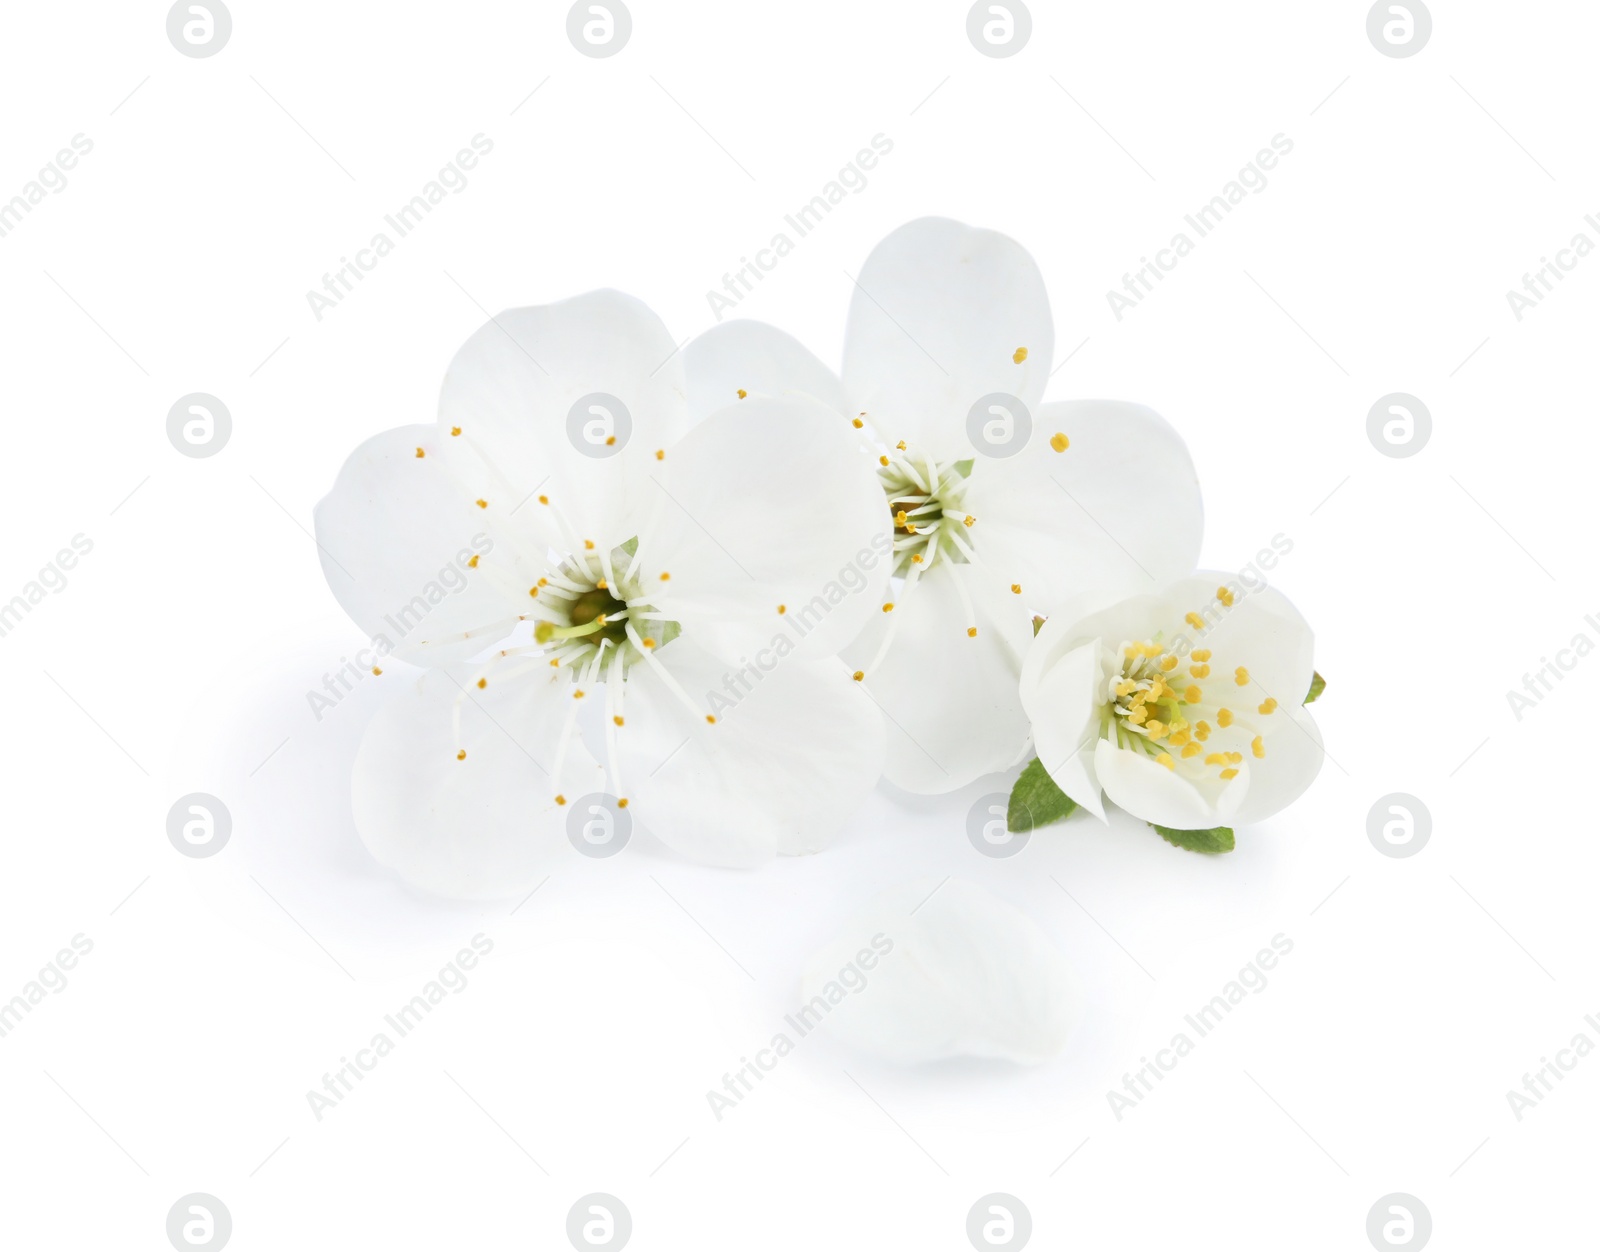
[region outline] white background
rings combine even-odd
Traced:
[[[1598,259],[1587,259],[1519,323],[1504,297],[1600,210],[1592,78],[1599,14],[1589,4],[1434,3],[1431,42],[1409,60],[1375,52],[1362,3],[1034,4],[1032,41],[1009,60],[975,52],[960,3],[634,4],[632,42],[606,61],[573,50],[562,4],[236,4],[231,42],[209,60],[174,51],[161,4],[7,5],[0,47],[0,201],[17,193],[78,133],[95,145],[68,180],[0,241],[1,599],[9,599],[80,532],[94,549],[0,644],[7,830],[0,884],[0,999],[14,995],[79,932],[95,944],[69,980],[0,1041],[0,1217],[9,1247],[162,1249],[172,1202],[200,1190],[226,1202],[237,1248],[563,1247],[568,1207],[593,1190],[627,1202],[637,1249],[964,1247],[971,1203],[1003,1190],[1031,1209],[1036,1247],[1365,1248],[1367,1210],[1395,1190],[1426,1202],[1438,1249],[1549,1245],[1588,1228],[1600,1059],[1586,1059],[1518,1122],[1505,1096],[1600,1013],[1593,927],[1597,848],[1584,739],[1599,661],[1585,660],[1519,722],[1505,697],[1600,611],[1591,548]],[[837,362],[851,278],[874,242],[907,219],[935,212],[1011,233],[1038,257],[1055,305],[1058,398],[1106,395],[1151,403],[1186,434],[1207,495],[1206,564],[1236,570],[1280,532],[1294,547],[1272,576],[1317,628],[1328,764],[1308,795],[1217,859],[1177,851],[1131,820],[1076,817],[1004,861],[978,856],[964,834],[968,808],[1003,778],[930,803],[877,794],[829,853],[744,874],[696,868],[642,837],[612,861],[572,860],[521,906],[456,906],[406,891],[369,860],[347,813],[349,759],[386,680],[372,680],[318,722],[304,695],[363,640],[328,593],[306,528],[345,455],[371,432],[431,418],[445,362],[489,312],[615,285],[645,298],[681,339],[713,324],[706,294],[881,132],[894,151],[741,305]],[[1032,1070],[972,1063],[901,1072],[812,1037],[719,1123],[704,1095],[780,1026],[804,958],[876,892],[921,875],[970,877],[1031,914],[1077,965],[1087,995],[1082,1027],[1058,1061]],[[305,1097],[479,931],[495,944],[470,981],[320,1122]],[[317,321],[305,296],[479,132],[494,152],[349,298]],[[1280,132],[1294,151],[1137,309],[1116,320],[1105,295]],[[1279,932],[1295,944],[1269,981],[1120,1121],[1106,1096]],[[233,813],[232,841],[214,859],[186,860],[166,840],[167,809],[189,791],[217,794]],[[168,407],[195,390],[227,402],[234,434],[213,459],[180,457],[164,434]],[[1367,811],[1390,791],[1416,795],[1432,814],[1432,841],[1408,860],[1381,856],[1367,837]],[[1380,456],[1365,435],[1368,408],[1395,390],[1427,403],[1433,438],[1411,459]]]

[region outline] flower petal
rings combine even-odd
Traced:
[[[1065,794],[1100,819],[1105,819],[1100,786],[1094,771],[1095,746],[1100,734],[1099,720],[1112,667],[1109,651],[1098,640],[1083,644],[1059,657],[1049,658],[1048,646],[1038,649],[1037,644],[1025,657],[1019,689],[1022,702],[1031,720],[1036,753],[1048,773]]]
[[[401,657],[436,664],[474,654],[507,634],[521,609],[515,596],[535,564],[529,554],[538,545],[537,532],[474,505],[483,486],[478,459],[429,425],[388,430],[366,441],[348,458],[330,492],[316,507],[314,525],[324,573],[339,603],[362,630]]]
[[[495,678],[481,691],[471,683],[475,670],[432,670],[414,680],[370,722],[356,757],[352,779],[352,805],[357,829],[373,856],[415,887],[465,900],[503,898],[527,892],[571,850],[565,834],[566,808],[556,805],[550,775],[570,685],[543,676]],[[569,748],[562,784],[569,801],[604,790],[604,774],[576,738]]]
[[[460,440],[476,449],[502,480],[492,502],[514,509],[536,492],[547,494],[580,537],[614,545],[630,536],[617,533],[631,505],[647,487],[646,477],[657,456],[680,437],[688,425],[683,364],[668,330],[643,303],[621,292],[600,290],[550,305],[507,310],[482,327],[460,349],[448,368],[440,399],[440,429],[461,428]],[[622,402],[631,428],[626,434],[609,400],[582,405],[577,431],[589,428],[589,437],[574,432],[571,415],[580,400],[600,394]],[[621,450],[611,454],[603,439],[609,429]]]
[[[1297,705],[1283,705],[1271,716],[1255,718],[1255,728],[1261,731],[1265,756],[1252,761],[1249,787],[1233,818],[1234,823],[1244,825],[1262,821],[1287,807],[1308,789],[1320,770],[1324,757],[1321,733],[1309,711]]]
[[[690,419],[696,422],[746,396],[806,394],[842,415],[850,413],[842,382],[835,373],[798,340],[771,325],[748,319],[736,319],[716,325],[690,342],[683,352]]]
[[[1080,1012],[1081,997],[1068,961],[1031,917],[979,887],[961,879],[923,879],[884,894],[809,960],[800,984],[801,1007],[793,1017],[810,1023],[820,1018],[829,1033],[852,1047],[905,1065],[965,1056],[1034,1064],[1054,1058],[1066,1044]]]
[[[641,527],[640,560],[648,579],[669,574],[654,605],[695,634],[702,645],[735,659],[784,635],[811,656],[834,655],[880,610],[889,576],[892,521],[872,462],[854,432],[836,413],[807,396],[752,396],[707,418],[670,450],[656,486],[653,514]]]
[[[1053,351],[1053,330],[1045,284],[1032,258],[1019,244],[1003,235],[942,218],[923,218],[900,227],[876,246],[863,267],[851,300],[842,374],[847,393],[886,439],[918,442],[940,459],[956,459],[972,454],[965,427],[968,413],[980,398],[997,393],[1012,395],[1034,410],[1042,400]]]
[[[1093,586],[1140,592],[1189,574],[1199,556],[1203,528],[1201,496],[1193,462],[1181,438],[1165,420],[1146,407],[1118,401],[1090,400],[1046,404],[1037,410],[1031,438],[1021,451],[1007,459],[976,458],[966,497],[967,507],[980,518],[976,539],[985,560],[1023,583],[1032,604],[1050,604]],[[1066,436],[1066,448],[1058,453],[1050,441],[1057,433]]]
[[[624,683],[624,726],[618,736],[623,785],[638,821],[680,854],[705,864],[752,867],[779,855],[797,855],[824,847],[874,787],[882,768],[884,732],[880,715],[838,662],[784,654],[739,670],[703,650],[688,633],[660,649],[655,659],[693,704],[689,708],[648,661],[634,664]]]
[[[1121,748],[1102,738],[1095,746],[1095,773],[1106,797],[1130,814],[1146,822],[1184,830],[1208,829],[1218,825],[1230,825],[1250,784],[1251,769],[1248,757],[1239,765],[1237,778],[1220,782],[1207,775],[1198,783],[1188,775],[1193,771],[1168,769],[1146,754]]]
[[[1183,613],[1195,610],[1207,625],[1200,632],[1181,624],[1176,628],[1186,634],[1192,645],[1212,650],[1211,668],[1228,690],[1235,687],[1235,670],[1244,667],[1249,681],[1237,690],[1238,703],[1252,709],[1270,695],[1281,707],[1299,706],[1308,691],[1313,675],[1313,635],[1308,623],[1284,595],[1272,587],[1249,588],[1240,583],[1237,575],[1205,570],[1175,585],[1168,595],[1174,615],[1181,620]],[[1231,586],[1234,604],[1226,608],[1215,598],[1218,587]]]
[[[925,794],[942,794],[1014,765],[1028,741],[1028,724],[1018,690],[1018,676],[1030,629],[1026,614],[1010,593],[979,566],[939,563],[900,598],[892,614],[881,614],[844,653],[848,665],[870,672],[863,683],[889,722],[886,779],[904,790]],[[977,613],[977,636],[968,636],[967,602]],[[872,668],[887,630],[895,632],[882,661]],[[957,581],[968,593],[964,601]]]

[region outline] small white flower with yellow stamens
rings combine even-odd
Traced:
[[[908,792],[945,793],[1012,764],[1027,745],[1028,722],[1015,690],[1035,611],[1089,586],[1138,590],[1192,571],[1201,546],[1202,510],[1194,466],[1181,438],[1161,416],[1139,405],[1114,401],[1043,402],[1053,365],[1053,323],[1043,277],[1025,249],[1005,236],[945,219],[923,218],[893,231],[871,252],[854,283],[841,377],[784,332],[753,321],[724,321],[686,347],[691,413],[709,412],[741,388],[758,395],[808,394],[835,409],[863,439],[863,453],[877,466],[885,510],[893,522],[896,586],[892,610],[871,619],[845,654],[890,725],[886,778]]]
[[[1104,798],[1142,820],[1177,830],[1199,830],[1261,821],[1292,803],[1313,782],[1324,756],[1319,730],[1303,703],[1313,681],[1312,631],[1289,601],[1275,589],[1230,590],[1230,576],[1201,572],[1151,592],[1120,600],[1104,595],[1079,596],[1059,605],[1036,636],[1023,665],[1020,688],[1040,762],[1065,795],[1104,820]]]
[[[636,299],[598,291],[556,305],[507,311],[480,330],[457,354],[446,375],[437,424],[388,430],[357,448],[315,514],[327,581],[352,619],[397,658],[430,667],[373,720],[357,757],[352,791],[356,825],[371,851],[413,883],[454,896],[498,896],[525,892],[567,847],[571,806],[600,792],[675,850],[700,861],[739,866],[822,847],[877,781],[884,756],[882,716],[836,655],[887,600],[891,522],[855,432],[805,397],[727,396],[724,411],[690,422],[683,363],[665,326]],[[796,608],[774,623],[774,605]]]

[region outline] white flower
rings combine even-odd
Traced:
[[[890,531],[870,462],[838,416],[805,398],[754,397],[690,419],[681,358],[663,324],[636,299],[603,290],[549,306],[508,311],[477,331],[448,367],[435,425],[402,427],[371,438],[351,456],[315,517],[324,570],[339,602],[382,649],[435,669],[409,684],[371,726],[357,758],[353,790],[356,825],[376,855],[414,883],[453,895],[490,896],[525,890],[566,843],[567,804],[604,789],[637,821],[685,856],[738,866],[820,847],[876,781],[882,764],[882,719],[834,654],[880,606]]]
[[[1038,756],[1055,783],[1072,799],[1104,820],[1103,795],[1137,818],[1172,829],[1197,830],[1259,822],[1290,804],[1311,785],[1324,759],[1320,733],[1303,703],[1313,679],[1312,633],[1285,596],[1271,588],[1251,589],[1225,573],[1201,572],[1150,593],[1125,599],[1088,595],[1063,604],[1053,611],[1032,645],[1022,671],[1021,698],[1031,718]]]
[[[801,981],[800,1007],[790,1019],[811,1026],[821,1020],[828,1032],[853,1047],[904,1064],[966,1056],[1003,1059],[1030,1065],[1048,1060],[1063,1049],[1078,1018],[1081,996],[1067,960],[1030,917],[974,884],[958,879],[926,879],[886,892],[810,960]]]
[[[1182,440],[1150,409],[1115,401],[1042,402],[1054,352],[1051,316],[1042,276],[1026,251],[1006,236],[931,217],[899,228],[874,249],[859,276],[850,309],[841,380],[793,338],[760,323],[732,320],[713,329],[686,348],[691,399],[705,409],[743,389],[752,393],[812,396],[851,419],[880,459],[881,506],[894,518],[897,584],[880,614],[844,654],[890,721],[887,778],[910,792],[943,793],[1014,764],[1026,746],[1029,725],[1015,688],[1033,611],[1087,587],[1148,588],[1193,570],[1199,551],[1203,515],[1194,467]]]

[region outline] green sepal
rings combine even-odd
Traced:
[[[1077,804],[1058,787],[1038,758],[1034,758],[1024,768],[1010,794],[1007,811],[1007,829],[1012,833],[1026,833],[1038,827],[1062,820],[1076,809]]]
[[[1149,823],[1163,839],[1175,846],[1191,851],[1212,854],[1232,851],[1236,845],[1232,828],[1220,827],[1201,830],[1180,830]]]
[[[1302,703],[1308,705],[1316,701],[1325,689],[1326,681],[1320,674],[1314,670],[1310,688]]]
[[[974,464],[974,458],[969,458],[952,463],[951,467],[963,478],[969,477]]]
[[[1036,614],[1032,619],[1032,623],[1033,635],[1036,637],[1046,622],[1046,618]]]

